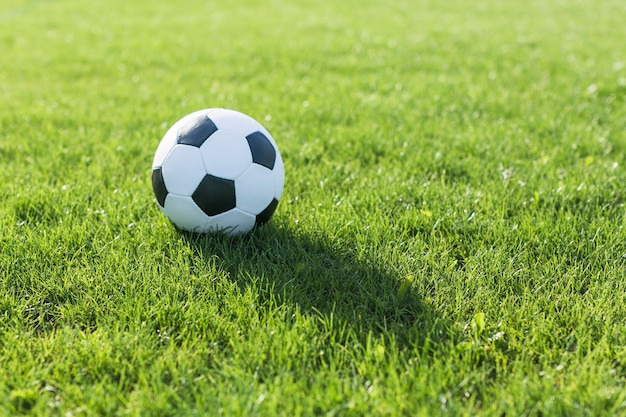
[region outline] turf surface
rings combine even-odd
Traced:
[[[0,409],[2,415],[428,415],[626,415],[626,237],[624,207],[626,132],[626,6],[622,0],[434,1],[248,1],[213,2],[33,0],[4,0],[0,8]],[[149,182],[153,153],[166,129],[183,115],[208,106],[241,110],[263,123],[277,140],[286,166],[286,190],[271,223],[242,239],[192,236],[176,232],[157,209]]]

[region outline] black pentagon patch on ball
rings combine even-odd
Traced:
[[[264,134],[258,131],[251,134],[246,137],[251,151],[253,162],[266,167],[271,170],[274,166],[276,158],[276,150],[268,138]]]
[[[212,120],[208,118],[206,114],[200,114],[191,118],[179,129],[177,137],[177,143],[199,147],[205,142],[207,138],[217,131],[217,127]]]
[[[209,216],[213,216],[227,211],[236,207],[235,185],[234,182],[235,181],[216,177],[211,175],[206,175],[200,183],[192,195],[192,198],[199,207]]]
[[[152,185],[155,196],[160,206],[164,208],[165,199],[168,193],[167,189],[165,185],[162,173],[162,168],[158,167],[152,171]]]
[[[256,225],[262,225],[268,222],[271,217],[276,209],[278,204],[278,201],[275,197],[264,210],[256,216]]]

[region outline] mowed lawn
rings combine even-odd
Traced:
[[[510,0],[287,1],[2,0],[0,16],[0,415],[263,416],[626,415],[626,3],[622,0]],[[151,162],[158,143],[169,126],[187,113],[212,106],[242,111],[264,124],[276,139],[285,162],[286,186],[276,213],[268,224],[241,239],[179,234],[156,207],[150,183]]]

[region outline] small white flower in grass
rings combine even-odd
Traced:
[[[503,180],[507,180],[512,177],[514,172],[514,168],[510,167],[505,169],[503,165],[501,163],[500,166],[499,166]]]

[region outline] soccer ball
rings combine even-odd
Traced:
[[[177,229],[200,233],[222,233],[233,236],[248,233],[256,226],[266,223],[275,211],[281,196],[284,185],[284,165],[275,141],[266,129],[251,117],[236,111],[224,109],[205,109],[187,115],[174,124],[165,134],[158,147],[152,165],[152,185],[158,207]]]

